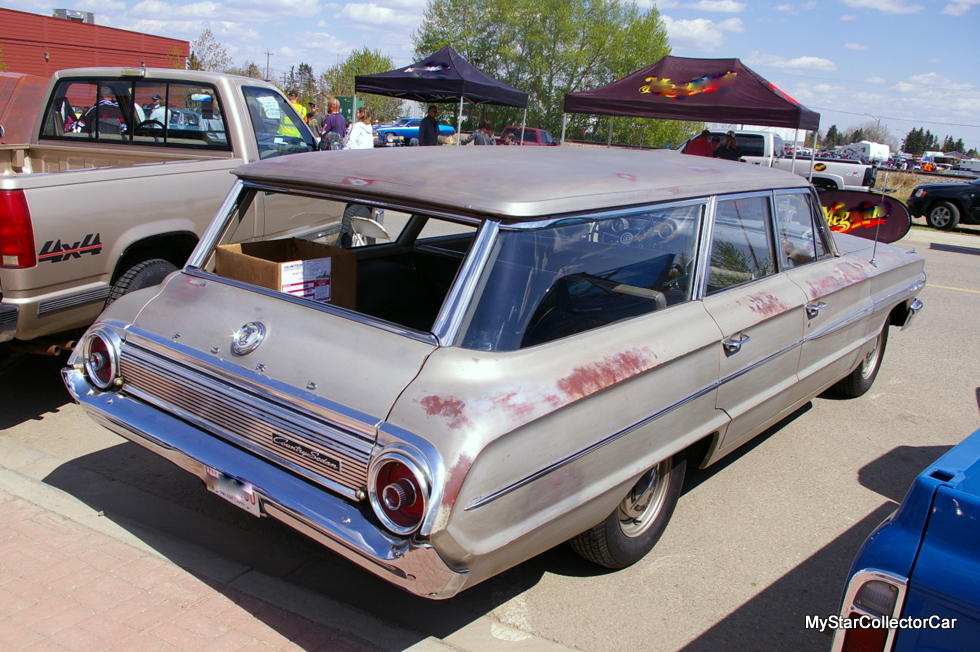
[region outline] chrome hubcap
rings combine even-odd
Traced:
[[[864,379],[868,379],[871,375],[876,367],[877,362],[880,354],[881,346],[881,341],[883,337],[883,333],[876,338],[874,347],[866,356],[862,364],[861,374]]]
[[[620,528],[627,537],[634,538],[640,536],[649,528],[663,508],[670,480],[671,470],[670,459],[663,461],[640,477],[638,481],[620,505],[619,512]]]

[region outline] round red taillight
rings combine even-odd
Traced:
[[[372,467],[369,489],[369,495],[373,509],[386,528],[396,534],[403,535],[411,534],[420,526],[424,516],[428,497],[428,485],[426,477],[417,464],[407,457],[397,453],[384,453]]]
[[[98,330],[92,332],[88,337],[83,350],[85,356],[84,365],[86,375],[90,382],[101,389],[107,389],[114,385],[118,372],[118,349],[113,338],[103,331]]]

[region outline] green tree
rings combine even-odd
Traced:
[[[262,71],[258,67],[256,63],[251,61],[247,61],[240,67],[233,67],[226,70],[227,73],[258,79],[263,79]]]
[[[924,134],[921,128],[916,129],[914,128],[907,133],[902,145],[902,151],[915,156],[920,156],[924,150]]]
[[[951,152],[955,150],[955,142],[952,137],[947,135],[944,140],[941,148],[943,152]]]
[[[557,137],[562,127],[564,94],[602,86],[670,54],[666,28],[656,8],[641,10],[635,4],[609,0],[582,0],[576,3],[565,0],[429,0],[423,21],[413,38],[418,60],[450,44],[465,59],[488,74],[529,94],[528,125],[550,129]],[[679,144],[692,129],[692,124],[616,117],[614,121],[614,142],[636,145]],[[570,114],[568,130],[569,137],[593,137],[604,141],[609,122],[607,117],[581,114]],[[498,129],[507,124],[520,124],[524,111],[520,109],[482,105],[470,112],[472,118],[488,118]]]
[[[296,76],[297,86],[301,102],[305,105],[313,101],[320,103],[321,99],[319,92],[319,87],[312,66],[306,63],[300,63]]]
[[[824,146],[827,148],[832,148],[841,144],[841,135],[836,125],[836,124],[829,127],[824,138]]]
[[[955,142],[951,151],[957,151],[955,152],[965,153],[965,146],[961,138]]]
[[[188,61],[188,69],[215,72],[223,72],[231,66],[232,60],[227,51],[216,39],[210,29],[205,29],[202,33],[191,45],[191,54]]]
[[[354,96],[354,76],[387,72],[394,67],[390,57],[364,47],[363,49],[352,52],[344,61],[331,67],[320,76],[320,97],[329,97]],[[372,114],[373,118],[382,122],[394,121],[399,115],[401,99],[369,94],[363,94],[358,97],[358,101],[363,101]]]

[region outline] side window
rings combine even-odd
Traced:
[[[464,321],[462,346],[473,349],[507,351],[541,344],[669,307],[690,300],[693,261],[703,210],[702,204],[671,207],[598,220],[581,220],[543,229],[502,231],[495,249],[494,260]]]
[[[776,195],[777,223],[780,265],[783,270],[801,265],[826,256],[828,251],[824,238],[824,231],[815,221],[815,214],[810,194],[806,192]]]
[[[270,89],[255,87],[242,88],[259,151],[259,155],[261,159],[289,154],[316,150],[316,144],[311,134],[295,111],[283,97]]]
[[[87,80],[82,81],[62,81],[56,88],[49,105],[41,133],[42,137],[95,139],[109,141],[130,140],[134,120],[140,120],[131,94],[131,83]]]
[[[65,80],[57,86],[47,110],[41,134],[45,138],[89,139],[110,142],[132,142],[140,145],[218,149],[230,149],[220,107],[214,88],[197,84],[172,83],[163,81]]]
[[[758,196],[719,201],[716,207],[709,262],[707,290],[709,294],[772,274],[774,270],[774,258],[772,254],[768,229],[770,211],[768,196]]]

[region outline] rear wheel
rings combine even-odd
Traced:
[[[596,564],[609,568],[618,569],[632,565],[644,557],[655,545],[663,533],[675,507],[682,488],[686,469],[686,457],[681,453],[659,463],[642,475],[614,512],[602,522],[570,540],[570,544],[577,553]]]
[[[882,362],[888,338],[888,324],[886,323],[877,337],[873,348],[864,358],[859,366],[847,376],[838,382],[834,387],[838,392],[848,397],[856,398],[861,396],[869,390],[874,382]]]
[[[178,268],[171,263],[163,259],[156,258],[139,262],[128,269],[115,283],[106,302],[106,307],[122,296],[134,291],[159,284],[171,273]]]
[[[927,222],[931,227],[942,230],[951,230],[956,227],[960,219],[960,212],[956,205],[945,201],[934,204],[929,210],[927,216]]]

